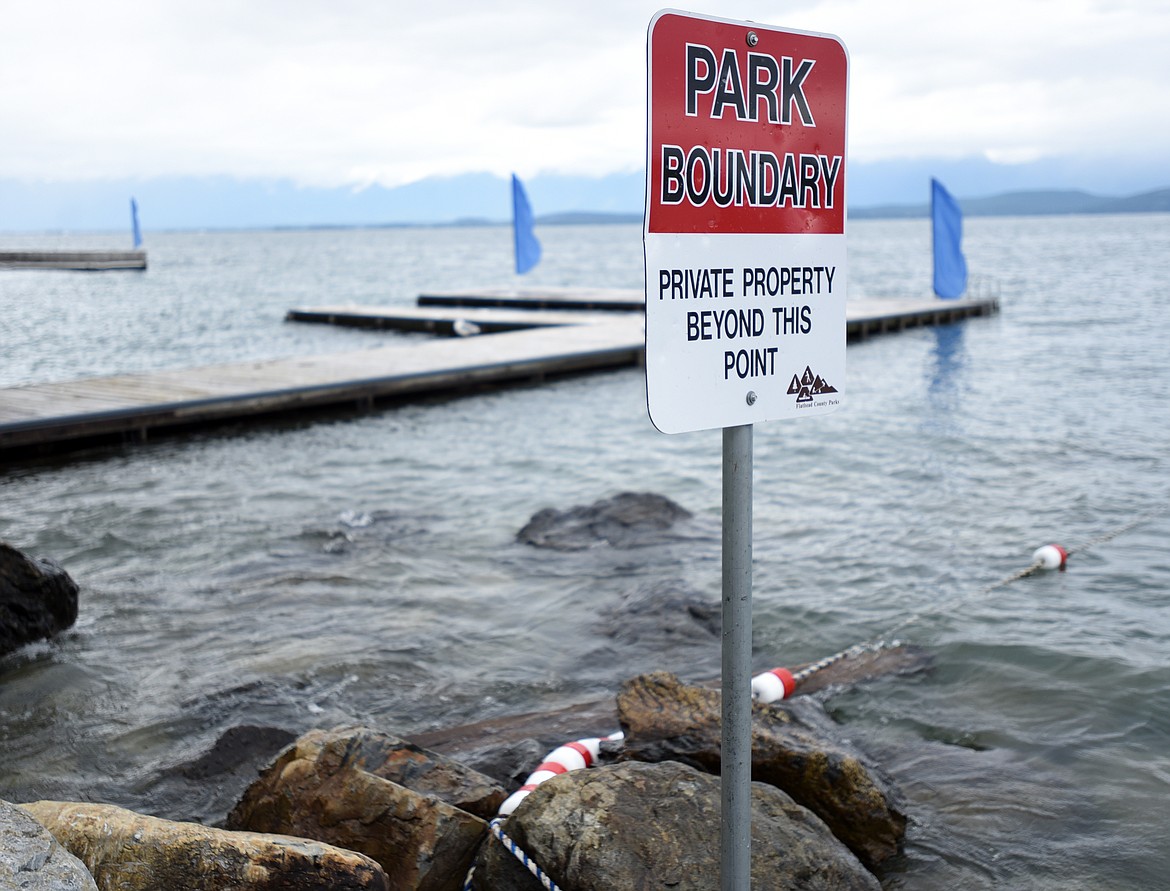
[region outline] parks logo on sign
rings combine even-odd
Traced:
[[[831,398],[833,394],[838,394],[838,390],[822,379],[820,375],[814,375],[810,367],[806,367],[802,376],[793,375],[786,394],[796,396],[796,403],[811,406],[820,403],[818,397],[824,397],[827,405],[837,405],[836,401]]]
[[[741,425],[832,410],[840,404],[845,371],[847,53],[836,37],[666,11],[654,16],[648,34],[648,126],[645,224],[647,406],[655,426],[668,433]]]

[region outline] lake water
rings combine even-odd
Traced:
[[[0,468],[0,540],[61,562],[81,586],[81,616],[72,632],[0,659],[0,798],[98,799],[174,818],[216,821],[226,808],[223,789],[179,799],[160,778],[240,723],[304,730],[358,720],[400,735],[611,695],[625,677],[660,668],[697,680],[718,675],[719,638],[663,622],[659,605],[675,594],[719,602],[720,433],[661,436],[647,420],[641,372],[630,369],[344,417],[240,427]],[[972,270],[997,280],[1003,311],[995,317],[877,337],[848,347],[844,407],[833,415],[755,428],[755,669],[818,659],[922,613],[900,636],[935,654],[931,673],[876,682],[830,696],[828,709],[899,783],[912,820],[905,855],[883,878],[886,888],[1146,889],[1165,886],[1170,867],[1170,522],[1161,510],[1170,487],[1170,215],[968,219],[964,245]],[[151,234],[147,273],[0,272],[0,386],[109,373],[361,348],[406,336],[282,322],[288,307],[329,303],[409,304],[421,290],[511,284],[509,230],[494,228]],[[678,539],[650,548],[557,553],[517,545],[514,534],[538,509],[589,503],[625,490],[661,492],[697,515]],[[642,258],[639,226],[544,227],[544,261],[522,284],[641,287]],[[924,221],[861,221],[850,225],[850,298],[926,297],[929,293],[929,228]],[[978,592],[1029,563],[1034,548],[1053,541],[1074,548],[1142,518],[1137,526],[1074,556],[1067,571],[1031,577],[985,595]],[[4,236],[4,246],[124,247],[125,237]]]

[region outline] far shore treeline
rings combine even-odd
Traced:
[[[1049,190],[1015,191],[982,198],[958,198],[964,216],[1007,216],[1170,212],[1170,187],[1123,197],[1101,196],[1078,190]],[[929,217],[931,205],[924,203],[911,205],[886,205],[862,208],[850,207],[849,216],[855,219]]]

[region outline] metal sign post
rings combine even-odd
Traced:
[[[652,422],[664,434],[723,428],[722,729],[721,877],[723,891],[747,891],[750,882],[752,503],[752,425],[765,420],[814,416],[836,409],[843,400],[846,296],[845,163],[848,56],[838,38],[665,10],[652,17],[648,32],[648,74],[645,251],[647,408]]]
[[[722,626],[721,839],[720,860],[722,887],[725,891],[750,888],[751,685],[753,433],[751,424],[723,429],[722,510]]]

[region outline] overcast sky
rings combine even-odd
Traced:
[[[660,4],[635,0],[455,0],[451,2],[384,0],[89,0],[78,2],[4,0],[0,21],[0,178],[45,180],[221,174],[288,178],[305,185],[396,185],[430,176],[474,171],[597,175],[641,168],[645,154],[645,44],[647,23]],[[979,156],[1006,163],[1065,156],[1121,163],[1170,158],[1170,2],[1154,0],[980,0],[974,4],[910,0],[799,0],[722,2],[682,8],[840,36],[851,54],[850,160]]]

